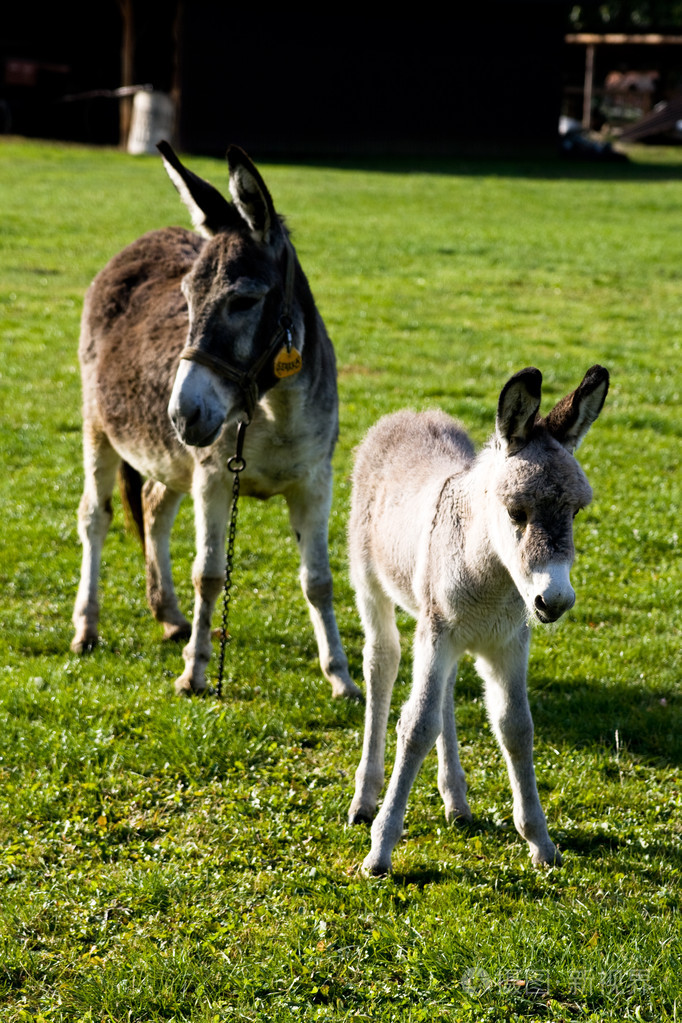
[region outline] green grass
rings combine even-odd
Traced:
[[[362,638],[347,574],[345,540],[352,449],[378,415],[402,406],[440,406],[464,419],[478,443],[491,432],[498,393],[511,372],[536,364],[545,374],[545,409],[574,386],[594,361],[609,367],[613,382],[604,412],[579,452],[596,497],[577,524],[576,607],[558,627],[535,630],[528,687],[536,725],[536,767],[551,834],[565,853],[562,870],[535,872],[512,823],[508,783],[470,662],[462,664],[457,716],[475,823],[464,830],[446,826],[435,783],[435,755],[428,758],[409,799],[406,842],[397,848],[390,880],[364,881],[357,870],[369,846],[367,831],[344,825],[362,734],[362,708],[332,701],[319,671],[283,503],[241,504],[225,701],[177,701],[172,694],[181,651],[163,644],[144,602],[143,561],[118,512],[105,549],[102,585],[102,645],[87,659],[69,654],[71,612],[79,571],[76,513],[81,484],[77,339],[81,297],[94,273],[121,247],[148,229],[188,220],[158,161],[115,152],[0,139],[0,442],[2,451],[0,557],[0,1019],[10,1021],[434,1020],[673,1021],[680,1013],[680,598],[680,345],[682,294],[682,151],[636,149],[629,165],[572,167],[553,163],[458,162],[349,168],[276,165],[261,168],[284,214],[337,348],[342,416],[330,541],[338,617],[355,678],[360,679]],[[176,524],[174,555],[181,604],[191,604],[192,521],[189,501]],[[401,616],[405,655],[396,688],[394,719],[409,687],[411,623]],[[192,159],[191,168],[226,187],[226,167],[219,161]]]

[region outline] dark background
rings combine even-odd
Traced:
[[[276,13],[211,0],[64,0],[39,13],[30,3],[5,11],[0,29],[0,132],[109,145],[127,141],[120,114],[131,103],[112,94],[121,85],[124,24],[133,17],[132,83],[171,94],[176,108],[175,144],[185,151],[222,156],[228,142],[237,142],[258,157],[279,155],[440,154],[556,148],[559,114],[580,115],[585,48],[564,43],[567,31],[682,31],[682,0],[574,4],[558,0],[526,0],[454,3],[438,15],[411,5],[406,12],[338,9],[328,6],[318,12],[280,10]],[[663,65],[660,90],[674,90],[681,84],[682,47],[599,47],[596,57],[596,80],[602,81],[611,68]]]

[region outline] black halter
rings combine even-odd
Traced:
[[[194,346],[187,346],[180,352],[180,358],[196,362],[207,367],[223,377],[237,384],[245,398],[247,422],[251,421],[259,396],[257,379],[268,361],[274,357],[284,341],[290,350],[292,342],[292,326],[291,311],[293,300],[295,269],[295,257],[290,241],[285,237],[285,282],[283,303],[271,343],[248,369],[244,370],[237,369],[225,360]]]

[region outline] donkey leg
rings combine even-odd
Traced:
[[[478,658],[476,664],[477,670],[485,682],[485,697],[490,722],[506,761],[513,797],[513,812],[515,827],[528,844],[534,865],[561,865],[562,858],[549,836],[545,816],[539,800],[533,761],[533,724],[527,696],[526,682],[528,642],[525,638],[513,648],[508,647],[494,654]]]
[[[328,522],[331,505],[331,471],[325,471],[313,486],[298,489],[286,495],[291,525],[297,539],[301,559],[300,582],[307,602],[317,641],[321,668],[332,687],[332,696],[362,699],[362,692],[350,679],[347,658],[342,645],[333,608],[333,587],[328,548]]]
[[[384,762],[387,726],[392,692],[400,660],[400,641],[395,619],[395,605],[376,584],[364,579],[360,581],[354,580],[358,607],[365,634],[363,657],[366,692],[365,724],[362,757],[355,775],[355,792],[349,811],[350,824],[370,823],[373,819],[380,793],[384,783]]]
[[[84,486],[78,514],[78,531],[82,546],[82,560],[80,580],[72,618],[75,632],[71,645],[72,652],[82,653],[92,649],[98,641],[99,602],[97,594],[103,544],[112,519],[111,501],[120,459],[105,435],[86,421],[83,430]]]
[[[164,639],[188,639],[191,633],[191,626],[178,607],[172,576],[170,552],[170,532],[184,494],[169,490],[163,483],[149,480],[143,485],[142,496],[145,539],[146,589],[148,603],[154,616],[164,626]]]
[[[454,665],[455,656],[449,634],[425,617],[419,621],[415,632],[413,685],[409,698],[403,707],[397,727],[397,751],[391,779],[382,806],[371,828],[371,849],[362,866],[363,873],[381,876],[390,872],[392,850],[402,835],[405,811],[409,794],[424,759],[442,731],[443,689]]]
[[[436,742],[438,758],[438,788],[444,803],[447,821],[464,820],[472,820],[472,815],[466,797],[467,786],[465,776],[460,764],[454,708],[454,692],[457,669],[456,664],[451,672],[443,691],[442,730]]]
[[[185,669],[175,683],[176,695],[187,695],[204,692],[207,687],[205,672],[212,653],[211,634],[211,622],[216,600],[224,585],[225,575],[225,544],[227,513],[227,484],[224,476],[205,474],[198,465],[195,469],[193,492],[195,509],[196,555],[193,566],[192,577],[195,593],[194,612],[190,639],[183,651]]]

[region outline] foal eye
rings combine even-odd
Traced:
[[[248,296],[237,296],[230,301],[229,306],[230,313],[236,313],[245,312],[253,308],[257,304],[258,300],[257,298]]]
[[[528,520],[527,512],[521,508],[512,508],[508,510],[508,515],[513,523],[518,526],[524,526]]]

